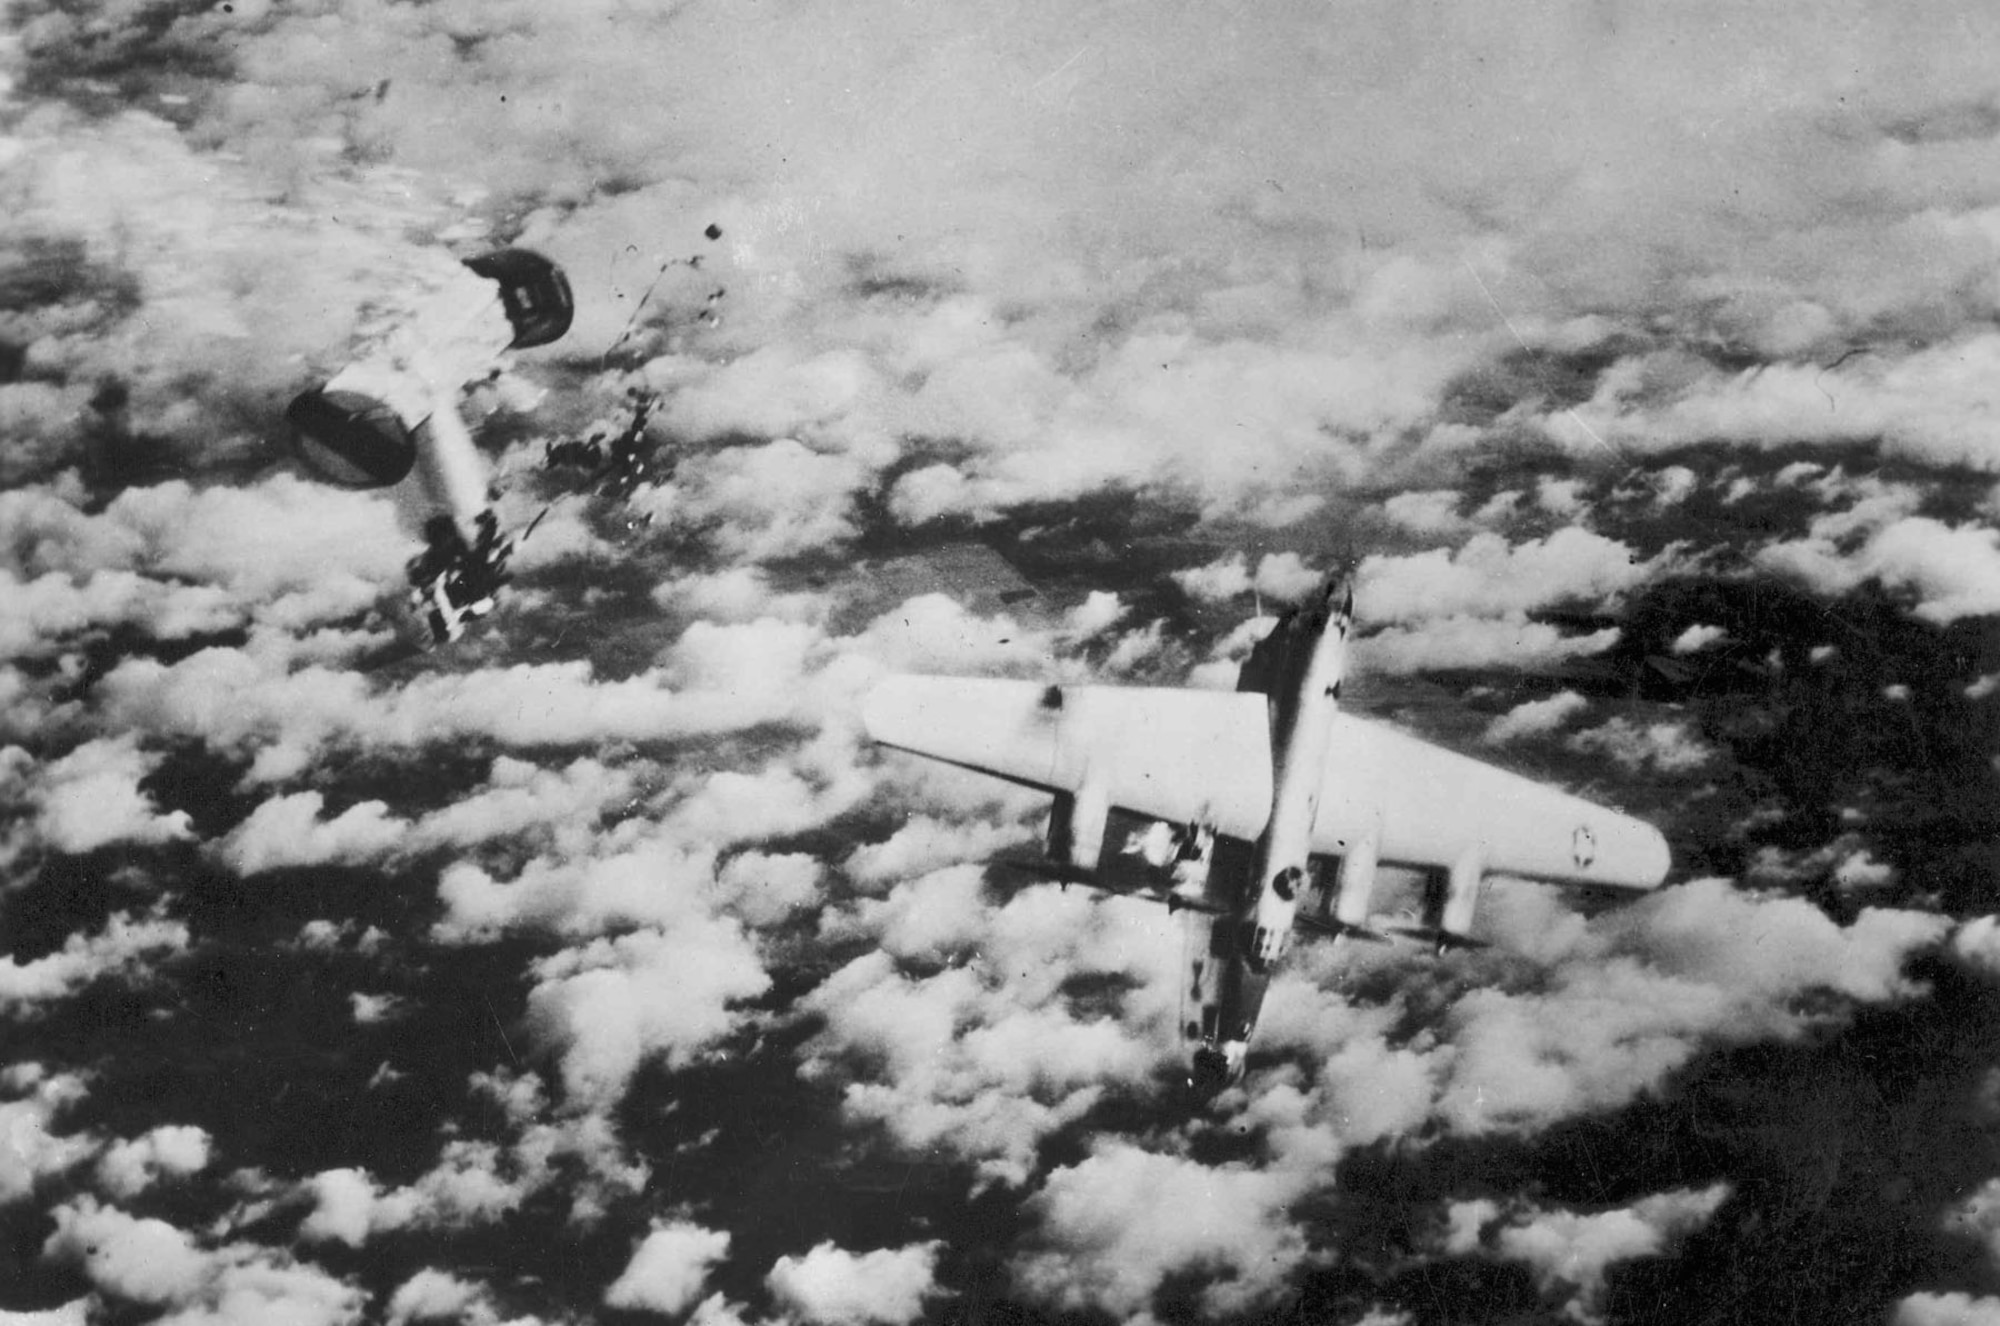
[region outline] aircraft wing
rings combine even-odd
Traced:
[[[901,676],[881,682],[864,703],[864,724],[876,742],[1047,791],[1076,792],[1088,781],[1101,786],[1111,806],[1177,823],[1202,822],[1231,837],[1254,842],[1271,812],[1272,776],[1267,699],[1259,693],[1091,686],[1054,686],[1019,680]],[[1343,713],[1336,715],[1312,838],[1315,854],[1342,856],[1371,835],[1383,863],[1447,870],[1476,855],[1479,871],[1642,891],[1660,884],[1669,866],[1668,846],[1651,824],[1426,742],[1388,726]]]
[[[863,716],[870,737],[877,742],[1040,789],[1074,793],[1088,781],[1101,787],[1112,806],[1179,823],[1201,821],[1232,837],[1254,840],[1262,831],[1270,810],[1272,773],[1266,700],[1260,694],[1128,687],[1062,686],[1007,679],[899,676],[881,683],[865,701]]]
[[[1337,714],[1313,832],[1313,851],[1341,856],[1367,834],[1375,834],[1381,862],[1446,869],[1475,852],[1484,872],[1513,874],[1556,882],[1639,890],[1651,889],[1663,880],[1671,860],[1665,840],[1652,825],[1544,784],[1435,746],[1390,727],[1343,713]]]

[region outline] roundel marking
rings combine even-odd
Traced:
[[[1572,835],[1572,858],[1576,867],[1580,869],[1588,868],[1595,860],[1597,846],[1595,836],[1588,824],[1577,826]]]

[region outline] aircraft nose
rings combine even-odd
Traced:
[[[1203,1047],[1195,1052],[1192,1059],[1189,1083],[1192,1090],[1203,1097],[1213,1096],[1228,1086],[1232,1076],[1230,1065],[1226,1056],[1220,1051],[1210,1047]]]

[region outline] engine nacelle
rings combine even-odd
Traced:
[[[1439,925],[1441,943],[1466,946],[1472,926],[1485,867],[1485,852],[1475,846],[1463,853],[1452,865],[1448,876]]]
[[[498,284],[505,314],[515,334],[507,349],[542,347],[562,337],[570,328],[574,315],[574,298],[565,274],[554,262],[530,250],[506,248],[465,260],[464,266]]]
[[[1106,789],[1087,780],[1076,792],[1057,792],[1051,809],[1047,841],[1048,854],[1053,861],[1081,872],[1094,873],[1098,870],[1107,831],[1110,807]]]
[[[1344,931],[1364,932],[1369,917],[1378,864],[1378,843],[1371,834],[1352,844],[1341,862],[1338,897],[1333,918]]]
[[[415,438],[392,407],[380,399],[357,392],[315,388],[297,395],[286,411],[297,456],[317,477],[336,486],[352,489],[373,489],[393,486],[408,476],[418,460]]]

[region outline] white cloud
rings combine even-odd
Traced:
[[[1581,493],[1588,486],[1587,481],[1576,478],[1559,478],[1553,475],[1546,475],[1539,480],[1536,487],[1536,505],[1549,514],[1566,517],[1574,517],[1580,514],[1584,505]]]
[[[1988,1267],[2000,1268],[2000,1179],[1989,1179],[1946,1211],[1941,1224],[1946,1231],[1971,1236],[1984,1247]]]
[[[142,916],[123,911],[110,917],[100,933],[90,936],[72,934],[60,949],[22,964],[11,955],[0,957],[0,1016],[33,1015],[42,1006],[64,998],[91,983],[109,976],[134,976],[162,955],[183,952],[189,944],[189,931],[182,922],[167,919],[156,911]]]
[[[1252,585],[1260,593],[1287,603],[1298,601],[1321,583],[1325,573],[1310,566],[1297,553],[1282,552],[1265,555],[1259,562]]]
[[[1698,737],[1685,722],[1665,721],[1642,725],[1623,716],[1614,716],[1601,726],[1576,733],[1566,741],[1568,748],[1579,752],[1607,755],[1632,772],[1648,769],[1667,774],[1685,774],[1705,767],[1714,759],[1715,751]]]
[[[660,583],[652,593],[653,601],[661,607],[675,609],[704,620],[728,624],[771,618],[783,621],[812,621],[821,616],[822,602],[816,595],[778,592],[770,584],[768,573],[762,567],[738,565],[711,572],[681,574]]]
[[[684,1313],[703,1298],[709,1271],[727,1257],[730,1241],[729,1233],[708,1229],[687,1219],[657,1222],[633,1253],[631,1261],[604,1294],[606,1306],[630,1310],[645,1310],[671,1315]]]
[[[1252,584],[1246,557],[1239,553],[1224,557],[1202,566],[1173,572],[1171,577],[1180,588],[1191,597],[1202,602],[1220,602],[1248,592]]]
[[[1517,615],[1498,617],[1453,616],[1390,628],[1356,640],[1352,656],[1359,667],[1385,674],[1403,674],[1434,669],[1534,668],[1555,666],[1563,660],[1600,654],[1618,642],[1619,632],[1615,626],[1581,635],[1567,635],[1557,627]]]
[[[934,1282],[935,1264],[940,1244],[933,1241],[854,1254],[826,1240],[800,1256],[780,1256],[765,1280],[785,1316],[795,1321],[833,1326],[899,1326],[919,1319],[926,1299],[939,1292]]]
[[[1253,1169],[1239,1164],[1208,1165],[1107,1140],[1079,1163],[1056,1170],[1028,1204],[1048,1245],[1045,1250],[1015,1257],[1015,1277],[1025,1292],[1067,1311],[1098,1309],[1128,1320],[1144,1314],[1167,1275],[1188,1270],[1213,1278],[1201,1293],[1204,1309],[1213,1314],[1245,1312],[1268,1302],[1285,1284],[1290,1270],[1306,1256],[1305,1238],[1286,1213],[1304,1188],[1299,1175]]]
[[[186,1233],[157,1218],[137,1218],[84,1197],[55,1207],[56,1231],[48,1236],[43,1250],[45,1257],[79,1263],[96,1289],[120,1299],[158,1307],[189,1302],[210,1278],[211,1262]]]
[[[715,877],[720,903],[730,913],[752,927],[775,925],[821,901],[824,868],[817,857],[801,852],[773,854],[747,850],[732,856]]]
[[[384,801],[368,801],[355,804],[330,820],[321,819],[325,799],[320,792],[310,790],[266,799],[215,847],[221,859],[241,876],[284,868],[331,864],[356,865],[377,861],[394,851],[409,832],[408,823],[391,815]]]
[[[39,1180],[74,1166],[95,1152],[98,1144],[84,1136],[58,1136],[50,1129],[59,1113],[88,1095],[83,1078],[73,1074],[50,1074],[36,1062],[14,1064],[0,1074],[0,1085],[16,1098],[0,1101],[0,1137],[7,1140],[0,1148],[0,1208],[31,1197]]]
[[[863,899],[850,916],[827,922],[831,937],[873,935],[878,946],[837,971],[801,1003],[826,1021],[805,1049],[808,1075],[848,1077],[842,1108],[852,1118],[877,1121],[913,1150],[945,1147],[975,1163],[982,1183],[1024,1184],[1032,1174],[1037,1144],[1049,1133],[1082,1116],[1112,1083],[1144,1083],[1174,1047],[1171,1030],[1178,951],[1172,921],[1158,906],[1101,900],[1047,886],[1026,887],[998,908],[983,903],[977,867],[949,867],[898,885],[884,900]],[[1063,982],[1101,973],[1129,986],[1113,1010],[1071,1007]],[[926,966],[963,957],[930,975],[910,975],[898,968],[898,956]]]
[[[1555,731],[1589,706],[1589,701],[1577,693],[1565,690],[1540,700],[1528,701],[1516,706],[1489,724],[1482,736],[1482,741],[1487,744],[1498,745],[1528,737],[1543,736]]]
[[[767,688],[745,700],[709,690],[677,696],[661,668],[614,680],[599,679],[587,661],[523,664],[446,674],[424,673],[399,686],[372,688],[363,674],[313,665],[290,671],[281,661],[235,649],[213,648],[168,665],[137,657],[120,663],[100,684],[102,722],[134,731],[201,739],[218,749],[256,752],[250,782],[294,778],[325,750],[342,745],[393,751],[482,737],[508,748],[579,747],[609,742],[666,740],[779,718],[765,707],[779,700]]]
[[[509,930],[543,930],[586,937],[633,925],[675,925],[685,919],[698,921],[707,914],[703,894],[715,871],[714,850],[677,847],[671,834],[633,839],[628,835],[615,835],[601,847],[605,854],[573,860],[558,856],[538,856],[528,861],[511,880],[499,880],[478,865],[457,861],[442,872],[438,890],[447,912],[433,927],[433,936],[448,942],[479,941]]]
[[[1898,1302],[1892,1326],[2000,1326],[2000,1298],[1976,1296],[1962,1292],[1921,1292],[1912,1294]]]
[[[1598,1309],[1607,1268],[1614,1262],[1657,1255],[1707,1222],[1730,1191],[1727,1184],[1718,1184],[1702,1190],[1686,1189],[1646,1197],[1630,1207],[1588,1214],[1533,1210],[1513,1216],[1498,1232],[1494,1244],[1499,1256],[1531,1265],[1545,1294],[1558,1285],[1574,1287],[1567,1313],[1583,1322],[1600,1320]]]
[[[632,766],[612,767],[590,757],[580,757],[559,768],[545,768],[533,762],[502,755],[494,761],[487,784],[426,815],[410,827],[405,847],[413,851],[441,846],[472,847],[495,840],[544,842],[570,854],[581,854],[591,846],[599,817],[607,812],[635,804],[638,778]]]
[[[191,1125],[160,1125],[134,1140],[113,1142],[99,1158],[96,1172],[100,1186],[115,1199],[130,1200],[164,1178],[185,1178],[208,1167],[214,1141],[204,1129]]]
[[[88,1326],[88,1313],[93,1301],[88,1295],[54,1308],[18,1311],[0,1310],[0,1326]]]
[[[1863,487],[1863,496],[1848,510],[1815,518],[1805,538],[1769,542],[1753,556],[1761,568],[1796,579],[1822,594],[1839,595],[1870,579],[1916,593],[1918,617],[1945,624],[1968,616],[2000,613],[2000,533],[1980,525],[1951,526],[1931,517],[1907,514],[1919,496],[1911,488]]]
[[[300,1237],[313,1242],[336,1240],[358,1248],[369,1238],[378,1191],[369,1176],[359,1169],[342,1168],[324,1171],[309,1177],[302,1186],[314,1203],[313,1209],[300,1226]]]
[[[1463,495],[1454,489],[1403,492],[1392,496],[1382,502],[1382,512],[1395,524],[1418,534],[1455,534],[1466,528],[1469,522],[1459,515],[1458,508],[1463,499]]]
[[[643,1061],[659,1058],[671,1069],[689,1061],[734,1029],[733,1004],[762,994],[771,984],[756,949],[732,920],[686,918],[670,930],[646,929],[564,951],[531,965],[535,984],[528,997],[528,1020],[537,1043],[557,1055],[567,1100],[575,1107],[614,1103]]]
[[[469,1313],[484,1302],[485,1292],[481,1286],[433,1268],[425,1268],[415,1273],[393,1292],[387,1306],[387,1320],[394,1326],[400,1326],[413,1321],[440,1320],[466,1321]]]
[[[190,818],[183,810],[161,814],[138,783],[159,764],[158,757],[142,752],[134,736],[92,740],[43,767],[30,794],[38,809],[36,827],[43,841],[60,852],[80,853],[118,842],[156,844],[193,838]]]
[[[291,1194],[312,1207],[298,1229],[307,1242],[337,1241],[358,1249],[380,1232],[410,1229],[451,1231],[494,1223],[519,1210],[525,1201],[556,1186],[570,1200],[572,1222],[591,1225],[601,1219],[610,1200],[628,1200],[645,1186],[650,1170],[625,1155],[612,1124],[602,1112],[553,1114],[539,1078],[533,1073],[514,1075],[475,1072],[470,1085],[503,1113],[512,1135],[506,1143],[458,1138],[445,1141],[433,1166],[406,1185],[384,1188],[367,1172],[350,1166],[322,1171],[298,1183]]]
[[[406,1001],[393,994],[373,995],[360,991],[349,991],[348,998],[351,1015],[358,1025],[373,1025],[394,1019],[403,1013]]]
[[[849,878],[865,886],[878,886],[917,876],[954,862],[981,862],[991,859],[1001,848],[1019,843],[1024,835],[1018,827],[981,820],[948,821],[929,815],[913,815],[885,841],[857,846],[842,864]]]
[[[1408,622],[1457,616],[1498,617],[1574,600],[1594,604],[1638,586],[1661,574],[1676,558],[1670,549],[1643,563],[1629,545],[1579,527],[1566,527],[1538,540],[1512,545],[1495,533],[1476,534],[1454,554],[1442,548],[1405,556],[1372,555],[1361,561],[1356,596],[1369,620]]]
[[[1949,949],[1954,956],[1974,970],[2000,981],[2000,917],[1986,915],[1966,920],[1958,925],[1951,937]]]
[[[1669,650],[1673,655],[1682,656],[1698,652],[1727,638],[1726,628],[1707,624],[1696,624],[1688,627],[1670,643]]]
[[[710,524],[712,540],[726,555],[756,561],[774,560],[827,549],[847,542],[858,532],[852,508],[854,494],[872,478],[869,469],[850,456],[821,454],[790,437],[760,445],[726,448],[685,463],[676,474],[677,517]]]
[[[1439,1027],[1440,1039],[1454,1047],[1435,1110],[1455,1127],[1469,1131],[1534,1127],[1583,1109],[1608,1107],[1653,1084],[1702,1045],[1798,1034],[1808,1019],[1788,1002],[1798,993],[1822,988],[1867,1003],[1907,996],[1913,990],[1900,973],[1907,957],[1941,938],[1948,923],[1935,915],[1867,908],[1845,929],[1802,900],[1739,893],[1723,880],[1682,883],[1582,926],[1554,927],[1545,912],[1547,896],[1517,886],[1489,892],[1481,906],[1499,947],[1533,955],[1542,970],[1524,987],[1480,986],[1459,997]]]

